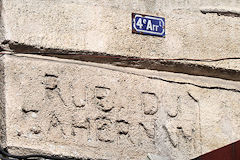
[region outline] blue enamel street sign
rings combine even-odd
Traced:
[[[163,37],[165,37],[165,18],[152,16],[145,15],[134,13],[132,13],[132,33],[148,35],[158,36]]]

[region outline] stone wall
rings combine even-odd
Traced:
[[[240,86],[239,82],[230,82],[212,78],[198,77],[162,72],[137,70],[75,61],[60,60],[52,58],[16,56],[6,55],[2,58],[5,72],[6,118],[6,145],[16,153],[16,148],[31,149],[38,153],[58,154],[68,156],[102,159],[144,159],[148,153],[167,156],[176,159],[189,159],[230,143],[240,138],[239,114]]]
[[[34,153],[86,159],[131,160],[144,160],[148,154],[159,155],[170,159],[187,160],[195,157],[236,141],[240,139],[240,81],[239,64],[240,57],[239,50],[240,10],[238,10],[240,4],[237,0],[227,1],[173,0],[169,1],[165,0],[121,0],[115,1],[97,0],[2,0],[0,36],[2,54],[0,62],[0,86],[1,146],[7,149],[9,153],[25,155]],[[162,38],[132,34],[131,27],[131,15],[134,12],[166,17],[166,37]]]
[[[60,0],[56,1],[44,0],[3,0],[3,17],[6,28],[6,39],[30,45],[48,48],[55,48],[75,50],[77,51],[82,50],[101,52],[112,55],[130,56],[148,58],[179,58],[202,59],[214,59],[235,57],[239,57],[239,47],[240,43],[238,39],[240,37],[239,10],[240,3],[236,0],[204,0],[149,0],[114,0],[110,1],[106,0],[101,0],[97,1],[93,0]],[[136,35],[131,33],[131,12],[141,13],[164,17],[166,18],[166,38],[162,38]],[[239,63],[239,60],[215,62],[203,64],[231,69],[239,69],[235,62]]]

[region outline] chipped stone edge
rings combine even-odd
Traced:
[[[220,16],[220,15],[234,17],[240,17],[240,10],[239,8],[235,8],[223,6],[217,6],[211,7],[213,6],[207,6],[203,7],[200,7],[200,9],[201,13],[205,14],[210,13],[215,13]]]

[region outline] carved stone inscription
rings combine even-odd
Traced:
[[[99,75],[95,68],[83,67],[67,67],[63,69],[59,65],[57,69],[51,67],[47,70],[43,69],[41,65],[37,67],[38,71],[33,79],[30,74],[26,74],[24,81],[19,83],[20,88],[19,92],[22,96],[17,97],[15,101],[19,102],[16,108],[20,108],[17,113],[23,123],[17,123],[15,117],[11,120],[13,127],[11,131],[15,136],[16,140],[23,139],[27,144],[29,139],[33,139],[41,145],[41,142],[57,144],[72,145],[91,151],[88,155],[90,157],[96,153],[100,158],[104,158],[105,152],[102,148],[117,154],[121,157],[122,155],[133,157],[129,159],[139,159],[136,155],[145,155],[148,153],[160,153],[161,148],[168,150],[176,149],[182,152],[187,148],[193,153],[196,153],[198,143],[196,140],[199,135],[199,122],[198,103],[190,95],[185,88],[176,89],[174,85],[160,81],[150,81],[146,78],[120,73],[122,74],[107,70]],[[80,149],[79,153],[84,154],[86,153]],[[120,154],[126,151],[128,151],[128,154]],[[172,87],[170,91],[168,89],[169,85]],[[31,89],[27,86],[31,84]],[[176,152],[176,155],[180,154]]]
[[[30,131],[36,134],[41,133],[51,135],[54,139],[56,141],[67,138],[73,139],[77,142],[83,143],[83,138],[87,144],[89,141],[97,143],[98,142],[117,145],[122,144],[134,147],[143,147],[144,145],[151,146],[152,150],[154,146],[157,127],[156,120],[156,115],[159,109],[159,99],[157,95],[151,92],[139,91],[139,97],[136,97],[137,108],[136,108],[139,115],[136,117],[128,112],[128,102],[121,102],[121,97],[116,90],[105,84],[101,85],[85,86],[74,81],[69,81],[69,88],[63,88],[63,85],[59,76],[51,73],[47,73],[44,75],[44,79],[42,86],[45,90],[44,100],[46,109],[38,110],[34,108],[25,108],[23,104],[22,113],[33,112],[39,116],[36,117],[48,117],[47,119],[43,119],[48,126],[46,131],[41,130],[44,126],[39,127],[33,131],[31,128]],[[69,93],[68,95],[64,95],[64,89]],[[123,114],[120,112],[126,112]]]
[[[155,93],[151,93],[143,92],[142,95],[142,99],[143,103],[142,101],[144,113],[144,114],[149,115],[154,115],[158,110],[158,98]]]

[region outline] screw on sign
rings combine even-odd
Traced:
[[[165,18],[152,16],[145,15],[134,13],[132,13],[132,33],[148,35],[156,36],[165,37]]]

